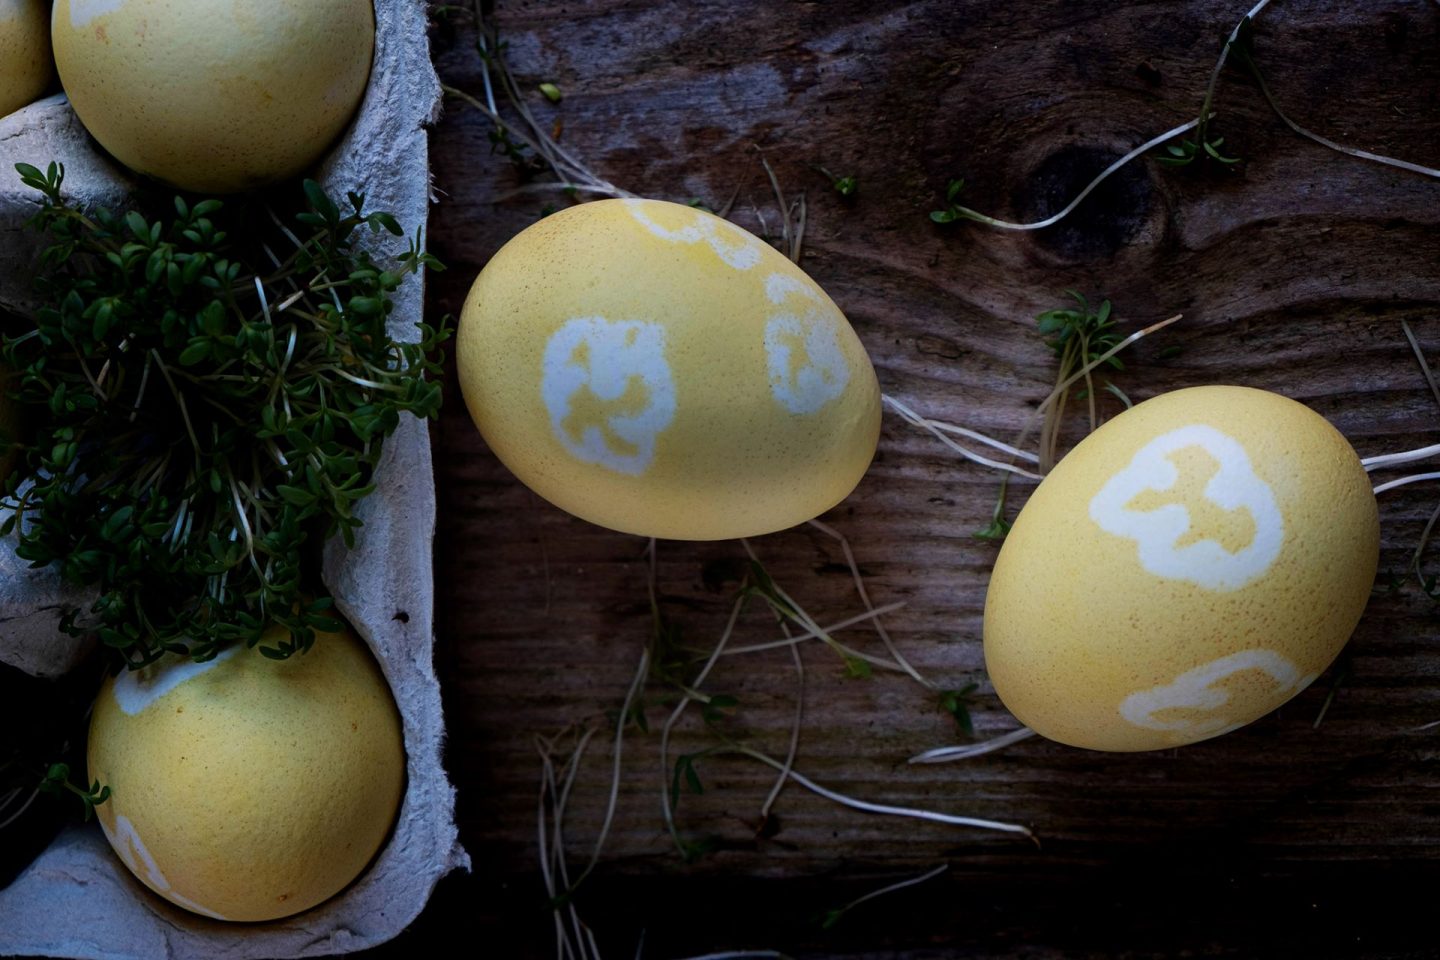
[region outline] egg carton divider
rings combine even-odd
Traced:
[[[436,500],[427,425],[407,414],[387,442],[375,477],[377,489],[357,510],[364,523],[351,550],[335,539],[325,545],[323,575],[342,613],[376,654],[401,713],[407,760],[407,788],[393,834],[366,872],[338,896],[297,916],[260,924],[228,924],[192,914],[156,897],[127,872],[95,824],[68,827],[0,896],[0,954],[90,958],[278,958],[320,956],[361,950],[392,939],[419,914],[442,875],[470,865],[454,823],[454,791],[440,763],[444,729],[439,683],[434,671],[432,546]],[[318,179],[331,196],[362,192],[370,209],[391,211],[411,235],[426,223],[431,189],[426,128],[438,115],[441,89],[430,59],[423,0],[376,0],[376,48],[367,92],[354,122],[321,166]],[[65,163],[67,195],[84,204],[123,206],[136,180],[97,149],[62,95],[55,95],[0,119],[0,306],[23,311],[33,305],[29,286],[38,245],[23,225],[35,211],[33,196],[14,173],[14,163]],[[86,603],[85,595],[64,587],[51,569],[29,570],[7,539],[0,547],[0,660],[42,677],[62,674],[84,651],[57,629],[62,611]],[[422,282],[415,278],[396,293],[389,331],[396,339],[417,340],[424,304]]]

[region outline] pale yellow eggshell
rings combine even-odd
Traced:
[[[63,87],[85,128],[119,161],[134,170],[187,190],[209,193],[233,193],[296,176],[318,161],[345,127],[364,95],[374,47],[375,23],[372,0],[56,0],[51,23],[55,57]]]
[[[51,50],[47,3],[43,0],[0,0],[0,117],[9,114],[39,98],[46,91],[54,72]]]
[[[1347,440],[1318,414],[1280,395],[1242,387],[1214,386],[1175,391],[1142,403],[1106,424],[1066,455],[1031,496],[1000,551],[988,589],[984,622],[986,668],[1003,703],[1024,723],[1052,740],[1097,750],[1136,751],[1178,746],[1219,735],[1260,718],[1305,688],[1330,664],[1354,630],[1372,589],[1378,560],[1379,519],[1368,476]]]
[[[616,530],[661,538],[706,540],[759,535],[805,522],[835,505],[855,487],[873,457],[880,423],[880,392],[869,357],[843,314],[813,281],[772,247],[728,221],[689,207],[655,200],[608,200],[579,205],[543,219],[506,243],[478,277],[462,310],[457,347],[458,377],[471,415],[497,456],[534,492],[579,517]]]
[[[89,777],[111,787],[111,797],[95,809],[108,840],[126,866],[151,889],[182,908],[219,919],[248,922],[290,916],[324,901],[348,885],[371,860],[390,830],[403,794],[405,762],[398,711],[377,664],[362,643],[349,633],[319,635],[311,652],[274,662],[247,648],[230,648],[206,665],[180,659],[106,681],[96,701],[88,744]],[[273,630],[262,643],[275,643],[283,635]]]

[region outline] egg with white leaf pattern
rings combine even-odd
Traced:
[[[1160,750],[1218,736],[1254,721],[1302,691],[1328,667],[1354,630],[1371,592],[1378,562],[1379,515],[1367,473],[1348,441],[1318,414],[1278,394],[1233,385],[1182,389],[1138,404],[1096,430],[1055,466],[1021,511],[996,560],[986,601],[983,638],[987,670],[1002,701],[1024,724],[1062,743],[1108,751]]]
[[[578,517],[623,532],[673,539],[709,540],[757,535],[803,523],[837,504],[858,484],[874,454],[880,423],[880,392],[868,355],[841,311],[803,271],[759,238],[708,212],[664,201],[627,199],[586,203],[544,218],[505,244],[478,277],[462,310],[457,347],[459,381],[471,415],[491,449],[531,490]]]

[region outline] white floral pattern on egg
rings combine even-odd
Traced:
[[[1209,425],[1191,424],[1163,434],[1141,448],[1128,465],[1115,474],[1089,502],[1089,515],[1104,531],[1136,541],[1140,565],[1157,576],[1185,580],[1211,590],[1235,591],[1268,572],[1284,546],[1284,523],[1270,486],[1257,476],[1242,444]],[[1133,504],[1148,493],[1173,491],[1182,475],[1171,455],[1197,447],[1218,466],[1203,488],[1203,503],[1162,502],[1150,509],[1136,509]],[[1253,529],[1247,543],[1234,552],[1215,539],[1206,538],[1197,517],[1208,505],[1228,513],[1246,511]]]
[[[665,331],[659,324],[640,321],[613,321],[597,316],[572,319],[551,336],[544,353],[541,393],[555,435],[567,450],[582,461],[599,464],[621,473],[636,475],[643,473],[653,460],[657,438],[674,420],[676,405],[673,379],[665,355]]]
[[[706,243],[724,263],[738,270],[747,271],[759,264],[763,248],[759,240],[747,232],[720,218],[702,215],[700,211],[695,211],[691,222],[680,228],[667,228],[651,217],[646,208],[655,201],[627,198],[624,202],[633,217],[655,236],[668,241],[687,245]]]
[[[838,338],[842,317],[809,287],[790,276],[774,272],[766,280],[766,294],[771,303],[784,308],[771,315],[766,325],[764,338],[771,387],[777,401],[792,413],[807,414],[816,412],[843,394],[849,382],[849,367]]]
[[[1159,731],[1174,731],[1195,736],[1216,736],[1242,727],[1249,720],[1233,718],[1223,710],[1231,701],[1231,696],[1221,685],[1240,674],[1256,670],[1273,681],[1273,696],[1286,697],[1302,690],[1319,676],[1313,673],[1303,675],[1293,662],[1275,651],[1264,649],[1249,649],[1230,654],[1181,674],[1171,683],[1131,694],[1120,704],[1119,713],[1130,723],[1138,727]]]

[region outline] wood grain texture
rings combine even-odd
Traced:
[[[1219,88],[1217,130],[1245,161],[1233,169],[1169,171],[1145,160],[1123,170],[1059,227],[1023,234],[928,222],[950,176],[965,176],[967,204],[1010,219],[1046,216],[1124,150],[1195,115],[1221,42],[1249,2],[798,3],[597,0],[562,4],[499,4],[498,17],[523,86],[556,82],[565,101],[537,107],[600,175],[641,195],[720,204],[738,189],[734,220],[773,234],[778,216],[757,158],[763,150],[786,189],[810,200],[804,267],[844,309],[872,356],[883,389],[928,413],[1002,437],[1019,435],[1054,379],[1053,359],[1033,325],[1067,287],[1110,297],[1126,328],[1183,311],[1184,322],[1134,348],[1118,381],[1135,400],[1183,386],[1230,381],[1284,392],[1328,417],[1365,456],[1434,442],[1440,415],[1399,328],[1408,319],[1434,362],[1440,351],[1440,183],[1326,151],[1287,132],[1243,73],[1227,69]],[[1413,587],[1376,595],[1344,658],[1348,675],[1316,730],[1333,672],[1272,717],[1218,740],[1163,754],[1101,755],[1035,740],[960,766],[907,767],[905,757],[958,739],[932,696],[898,676],[848,680],[829,650],[806,649],[805,725],[796,767],[824,784],[870,800],[1027,823],[1043,841],[1039,849],[1013,837],[849,812],[789,786],[776,807],[779,830],[761,840],[755,826],[773,771],[741,758],[702,759],[705,794],[680,801],[686,835],[716,838],[717,851],[688,866],[677,856],[658,815],[663,771],[655,733],[627,738],[617,817],[598,870],[578,896],[609,954],[631,956],[643,928],[647,957],[682,956],[728,947],[776,947],[804,957],[1273,955],[1303,948],[1314,954],[1428,955],[1417,894],[1440,878],[1440,729],[1413,730],[1440,717],[1436,606]],[[439,646],[462,834],[477,863],[473,878],[447,882],[400,952],[465,929],[506,957],[548,956],[551,931],[536,870],[537,733],[612,721],[650,631],[642,541],[571,519],[523,489],[486,450],[452,388],[434,437],[441,517],[436,556]],[[1014,726],[984,682],[979,630],[992,546],[971,536],[988,522],[998,480],[888,415],[873,469],[852,496],[824,519],[849,537],[876,603],[907,602],[886,621],[900,649],[945,686],[982,682],[975,723],[982,737]],[[1440,140],[1440,6],[1416,0],[1348,4],[1278,0],[1257,23],[1257,51],[1271,86],[1297,121],[1343,142],[1431,164]],[[486,258],[540,214],[541,198],[496,201],[517,184],[478,113],[453,103],[431,137],[438,192],[430,243],[451,270],[431,280],[430,313],[456,312]],[[665,610],[698,646],[714,643],[736,588],[744,552],[737,543],[663,543],[658,578]],[[754,542],[777,581],[826,622],[860,610],[836,543],[804,527]],[[706,687],[741,699],[733,722],[768,752],[783,755],[797,686],[787,653],[726,660]],[[586,758],[567,822],[572,862],[583,866],[604,815],[610,752],[603,733]],[[1382,569],[1401,570],[1436,502],[1435,488],[1414,487],[1382,497]],[[444,82],[474,92],[482,85],[468,25],[436,28],[436,60]],[[866,891],[948,861],[951,872],[821,931],[813,917]],[[714,742],[692,714],[677,737],[676,753]],[[858,178],[854,201],[839,199],[814,166]],[[758,611],[741,620],[744,641],[772,639],[775,627]],[[650,690],[652,731],[662,719],[661,689]],[[1085,429],[1075,409],[1066,442]]]

